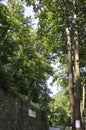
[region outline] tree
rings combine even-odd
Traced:
[[[81,93],[82,92],[81,89],[82,89],[80,81],[80,68],[82,68],[83,68],[83,62],[80,65],[80,67],[79,66],[79,53],[82,55],[81,53],[84,48],[85,40],[84,35],[85,37],[85,28],[84,24],[85,20],[84,18],[85,14],[83,11],[85,8],[84,4],[85,6],[86,1],[78,1],[58,0],[60,1],[54,0],[56,1],[49,1],[51,0],[45,1],[41,1],[37,4],[36,5],[37,8],[34,10],[38,11],[39,20],[39,24],[38,28],[39,30],[38,32],[41,39],[45,46],[43,47],[45,48],[50,47],[49,56],[51,53],[53,58],[53,55],[56,57],[56,55],[53,54],[55,54],[60,57],[60,62],[64,64],[65,63],[67,62],[67,53],[68,55],[68,61],[69,65],[67,64],[69,67],[68,73],[69,79],[69,91],[71,106],[72,121],[73,125],[73,129],[77,129],[75,125],[75,122],[78,120],[80,126],[79,129],[83,129],[82,119],[81,121],[82,116],[80,111]],[[80,59],[80,61],[84,61],[84,57],[84,56],[81,57],[83,60]],[[82,46],[84,47],[81,47],[81,46],[82,41],[84,43]],[[81,24],[82,26],[83,24],[83,30],[82,28]],[[79,52],[79,47],[80,47],[80,51]],[[81,18],[81,14],[83,14],[82,16]],[[86,68],[85,64],[84,67]],[[68,49],[68,54],[67,52]],[[79,34],[79,38],[78,36]],[[83,36],[83,40],[82,38]],[[46,44],[47,42],[47,46]]]
[[[52,70],[46,56],[42,53],[39,51],[41,47],[40,43],[38,46],[38,39],[37,41],[36,31],[32,31],[33,29],[31,23],[31,18],[29,17],[25,17],[24,14],[24,10],[23,3],[20,1],[8,0],[7,5],[0,3],[1,8],[0,9],[0,29],[1,27],[0,34],[0,38],[1,36],[0,43],[0,52],[1,50],[0,57],[0,64],[1,62],[0,69],[0,77],[1,79],[0,86],[5,92],[9,92],[11,94],[15,96],[19,96],[20,97],[24,100],[28,99],[29,101],[32,100],[35,102],[39,102],[41,106],[45,105],[46,107],[50,98],[49,97],[49,90],[47,87],[46,81],[50,74],[52,74]],[[6,14],[5,12],[6,10]],[[46,98],[46,102],[45,100]]]
[[[75,45],[74,50],[74,54],[72,54],[72,46],[73,46],[71,42],[71,38],[68,24],[69,20],[68,19],[68,15],[65,16],[67,16],[66,19],[66,25],[67,29],[66,27],[67,38],[68,48],[69,64],[69,93],[71,101],[71,108],[73,123],[73,129],[83,129],[82,118],[81,120],[82,116],[80,110],[81,93],[80,78],[80,74],[79,59],[79,45],[78,30],[78,26],[77,9],[78,2],[74,1],[73,2],[73,12],[74,18],[73,16],[74,22],[73,20],[74,24],[74,47]],[[79,122],[79,126],[76,126],[75,124],[77,120]],[[74,66],[73,66],[72,62],[72,61],[74,62],[75,66]],[[73,56],[75,61],[72,60],[72,59]],[[76,78],[74,79],[73,80],[73,75]],[[74,67],[74,70],[76,72],[73,72],[73,68]],[[75,86],[75,90],[73,90],[74,88],[74,84]],[[67,9],[66,12],[68,11]]]
[[[60,126],[67,127],[65,126],[70,126],[71,124],[70,120],[71,120],[70,116],[70,112],[69,105],[68,96],[64,94],[66,94],[64,90],[61,89],[56,95],[52,96],[52,99],[49,105],[50,109],[50,111],[48,113],[48,117],[49,125],[55,127]]]

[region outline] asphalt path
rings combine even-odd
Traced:
[[[49,127],[49,130],[60,130],[60,128]]]

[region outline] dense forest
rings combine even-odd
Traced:
[[[86,0],[0,0],[0,86],[6,93],[10,93],[13,97],[17,96],[23,100],[33,101],[40,104],[40,107],[44,109],[49,121],[51,126],[64,125],[72,125],[72,130],[84,130],[85,126],[85,119],[84,119],[86,103],[85,102],[85,97],[86,75],[86,26]],[[53,78],[52,85],[55,81],[57,84],[57,90],[60,86],[62,90],[62,94],[57,93],[56,100],[56,104],[50,96],[50,91],[48,87],[47,81],[51,75]],[[37,29],[33,27],[31,17],[25,16],[25,5],[29,8],[33,6],[34,16],[38,21]],[[52,64],[55,64],[55,68],[52,67]],[[60,100],[61,104],[57,105]],[[53,119],[55,118],[58,119],[58,120]],[[76,125],[78,121],[78,126]]]

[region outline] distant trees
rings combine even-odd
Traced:
[[[69,107],[70,103],[69,104],[68,96],[64,94],[67,94],[62,90],[60,90],[56,95],[52,97],[52,100],[49,104],[49,108],[50,108],[48,112],[48,117],[49,125],[53,127],[62,126],[65,128],[65,127],[70,126],[71,126],[71,116]]]

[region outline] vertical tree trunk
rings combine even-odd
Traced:
[[[81,117],[80,107],[81,93],[80,78],[80,74],[79,59],[79,48],[78,33],[78,26],[77,11],[77,4],[76,0],[73,0],[74,12],[74,39],[75,53],[75,89],[76,87],[75,91],[75,95],[74,93],[75,99],[75,116],[74,114],[75,118],[74,116],[75,120],[75,126],[76,130],[82,130],[83,128]]]
[[[66,29],[67,41],[68,55],[68,86],[69,90],[70,104],[71,109],[72,123],[72,129],[74,130],[75,128],[75,124],[74,126],[75,120],[75,116],[74,118],[75,113],[74,115],[75,111],[75,107],[74,109],[75,105],[74,93],[73,78],[73,68],[72,53],[72,45],[70,31],[69,27],[69,23],[68,16],[69,18],[68,13],[68,11],[66,3],[65,2],[66,7],[65,14],[65,21]]]
[[[72,129],[74,130],[75,126],[74,128],[75,116],[74,117],[75,110],[75,105],[74,101],[75,103],[74,97],[74,93],[73,80],[73,71],[72,58],[72,48],[70,38],[70,32],[68,28],[66,28],[67,39],[68,51],[68,84],[69,90],[70,102],[71,108],[72,122]]]
[[[68,77],[69,81],[67,82],[69,82],[68,86],[69,88],[69,92],[71,107],[72,123],[72,129],[75,130],[83,130],[83,126],[81,118],[80,106],[81,94],[80,78],[80,74],[79,59],[79,48],[78,35],[78,31],[77,16],[77,7],[76,0],[73,0],[73,4],[74,8],[73,13],[74,11],[74,20],[73,18],[74,24],[74,44],[75,48],[74,53],[76,54],[72,54],[72,48],[71,37],[69,27],[69,23],[68,8],[67,6],[68,0],[65,1],[67,2],[64,2],[66,6],[65,16],[65,20],[66,30],[67,38],[68,54],[68,73],[69,73]],[[75,56],[75,64],[73,67],[72,61],[72,56]],[[74,70],[76,71],[74,72],[73,72],[73,68],[74,66],[75,68]],[[73,83],[75,80],[75,84],[73,87]],[[75,74],[73,76],[73,73]],[[72,77],[75,76],[74,78]]]

